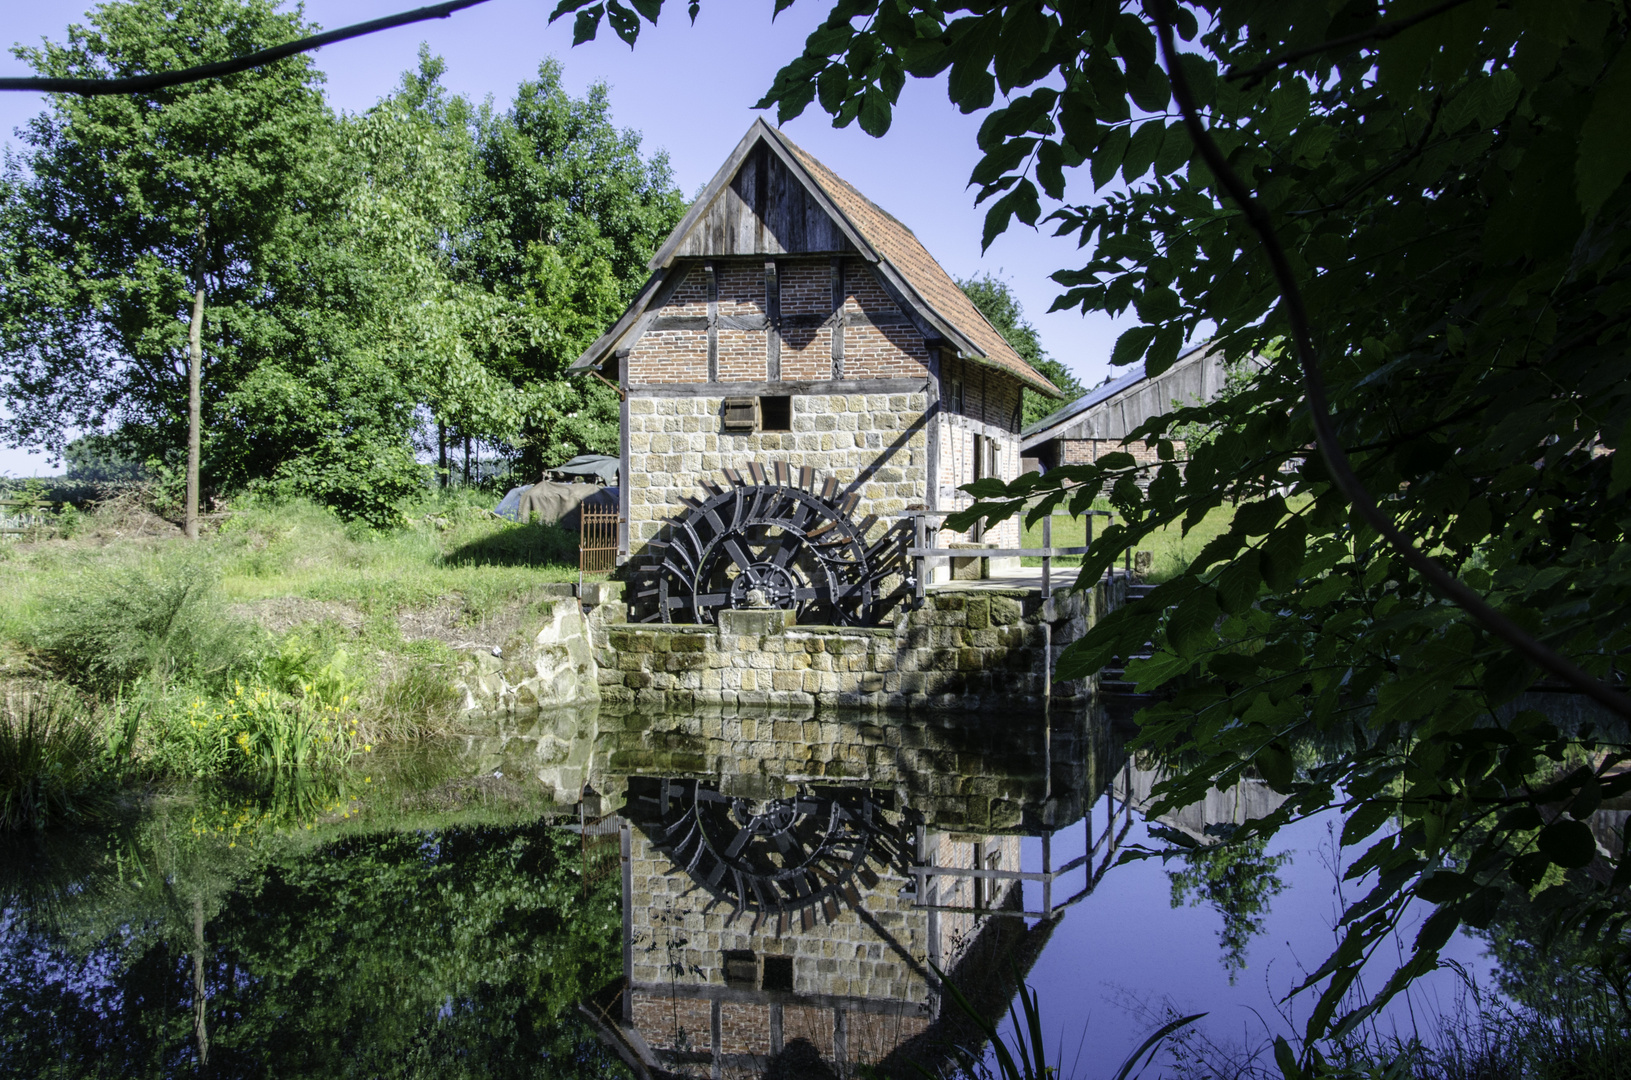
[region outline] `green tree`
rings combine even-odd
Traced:
[[[1350,874],[1375,886],[1344,914],[1340,947],[1303,985],[1318,988],[1304,1052],[1324,1033],[1350,1031],[1426,969],[1460,923],[1484,927],[1508,891],[1534,892],[1551,917],[1625,953],[1631,859],[1599,850],[1583,817],[1627,789],[1623,653],[1631,644],[1631,564],[1625,559],[1631,462],[1614,452],[1631,430],[1630,186],[1631,30],[1624,5],[1604,0],[1506,5],[1491,2],[1272,4],[1227,0],[1079,5],[1010,0],[974,5],[840,2],[765,96],[785,121],[816,101],[838,123],[883,135],[907,77],[943,78],[953,103],[982,117],[975,171],[988,242],[1012,224],[1049,222],[1087,251],[1087,261],[1054,274],[1066,290],[1055,305],[1138,315],[1111,359],[1161,372],[1203,328],[1230,360],[1273,357],[1240,392],[1205,406],[1177,409],[1139,429],[1163,460],[1147,490],[1136,485],[1131,454],[972,489],[983,501],[949,527],[1110,498],[1124,520],[1098,534],[1080,579],[1089,583],[1149,531],[1235,504],[1232,528],[1200,551],[1186,571],[1103,621],[1060,660],[1059,678],[1078,677],[1154,643],[1154,657],[1129,668],[1140,687],[1169,697],[1139,714],[1140,741],[1175,763],[1153,812],[1189,804],[1252,771],[1289,797],[1276,812],[1242,827],[1243,840],[1333,805],[1347,814],[1342,843],[1365,846]],[[1408,957],[1382,991],[1339,1019],[1347,990],[1417,902],[1433,906]],[[1560,724],[1534,705],[1537,685],[1576,692],[1617,724]],[[639,34],[639,17],[617,1],[565,0],[585,41],[606,17],[625,39]],[[1197,422],[1218,430],[1180,461],[1169,432]],[[1084,204],[1068,199],[1070,175],[1103,194]],[[1454,844],[1484,829],[1466,861],[1447,865]],[[1583,880],[1552,875],[1600,860],[1606,872]],[[1293,756],[1313,736],[1324,749],[1313,762]]]
[[[957,284],[992,325],[1027,363],[1046,377],[1065,394],[1066,404],[1082,396],[1087,391],[1065,365],[1049,356],[1042,347],[1037,330],[1024,318],[1023,309],[1006,280],[988,274],[961,280]],[[1024,393],[1022,426],[1028,427],[1058,410],[1062,403],[1026,389]]]
[[[267,345],[267,256],[275,237],[295,213],[327,117],[310,60],[297,56],[222,79],[118,97],[51,96],[49,108],[21,131],[27,153],[8,155],[0,191],[0,391],[9,412],[3,432],[11,443],[61,448],[69,431],[116,429],[144,453],[186,453],[186,532],[196,535],[202,433],[222,390],[237,383]],[[61,77],[115,77],[223,59],[298,36],[304,25],[269,0],[127,0],[98,7],[60,43],[16,50],[38,73]]]
[[[514,331],[488,359],[490,369],[524,392],[518,425],[509,442],[521,466],[530,473],[583,452],[616,453],[618,440],[618,401],[613,389],[587,379],[565,379],[565,368],[620,314],[647,278],[646,263],[684,213],[686,203],[673,181],[666,153],[643,154],[639,134],[613,126],[607,85],[597,82],[582,99],[574,99],[564,89],[560,64],[551,58],[540,65],[537,78],[520,84],[512,107],[502,112],[483,110],[475,121],[480,176],[463,267],[470,280],[512,311]]]

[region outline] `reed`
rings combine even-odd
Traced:
[[[0,698],[0,833],[87,822],[102,817],[111,806],[112,799],[99,728],[75,694],[63,687],[12,688]]]

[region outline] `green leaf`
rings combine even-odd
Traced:
[[[1284,794],[1290,792],[1295,781],[1295,766],[1291,754],[1280,742],[1274,741],[1260,748],[1251,760],[1267,784],[1275,791]]]
[[[1282,1076],[1283,1080],[1303,1080],[1304,1074],[1298,1063],[1294,1054],[1284,1036],[1276,1036],[1273,1043],[1274,1058]]]
[[[1362,803],[1348,818],[1344,825],[1341,835],[1341,844],[1346,847],[1356,845],[1370,836],[1380,827],[1393,819],[1397,811],[1397,804],[1391,800],[1373,799]]]
[[[1130,125],[1120,125],[1109,129],[1093,152],[1090,172],[1096,190],[1108,183],[1122,166],[1130,141]]]
[[[1542,828],[1536,839],[1537,849],[1554,864],[1567,869],[1583,868],[1593,861],[1597,853],[1596,843],[1590,828],[1582,821],[1560,819]]]
[[[1140,125],[1130,140],[1123,156],[1121,168],[1124,180],[1130,184],[1142,177],[1149,169],[1159,152],[1166,129],[1163,120],[1149,120]],[[1095,156],[1095,170],[1098,160]]]
[[[1123,332],[1118,338],[1112,350],[1110,363],[1115,366],[1128,366],[1141,360],[1157,332],[1157,328],[1152,326],[1137,326]]]
[[[1299,576],[1306,554],[1307,526],[1302,517],[1291,517],[1281,524],[1270,534],[1262,547],[1262,569],[1264,578],[1272,589],[1283,590],[1292,586]]]
[[[1259,565],[1259,554],[1255,551],[1246,551],[1222,570],[1215,580],[1220,604],[1225,613],[1235,614],[1248,609],[1257,598],[1263,578]]]
[[[1193,665],[1193,660],[1162,650],[1147,658],[1135,658],[1128,663],[1126,670],[1127,679],[1135,684],[1139,693],[1149,693],[1174,677],[1186,673]]]
[[[597,4],[591,7],[579,11],[574,21],[573,42],[574,46],[593,40],[596,36],[601,17],[604,10],[604,4]]]
[[[1591,108],[1581,129],[1575,169],[1577,199],[1581,207],[1588,215],[1600,207],[1631,173],[1631,50],[1622,46],[1594,93]]]
[[[1612,498],[1631,490],[1631,451],[1631,438],[1631,421],[1621,431],[1618,444],[1612,458],[1610,484],[1607,492]]]
[[[873,137],[880,137],[888,132],[892,121],[892,107],[886,95],[878,89],[870,88],[865,91],[858,119],[862,130]]]
[[[1167,618],[1166,637],[1175,653],[1189,658],[1214,636],[1214,628],[1220,613],[1215,592],[1209,587],[1203,586],[1194,590],[1171,611]]]

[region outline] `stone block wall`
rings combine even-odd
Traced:
[[[565,595],[541,602],[536,609],[542,626],[532,638],[518,647],[484,646],[467,649],[460,664],[455,689],[462,699],[464,714],[495,716],[534,715],[542,708],[582,704],[599,700],[598,672],[582,610],[570,584],[557,586]]]
[[[860,497],[854,517],[899,515],[911,503],[922,503],[927,493],[927,444],[922,420],[926,402],[925,392],[861,394],[805,394],[792,397],[792,431],[731,433],[721,430],[724,396],[673,397],[640,395],[636,390],[629,400],[629,529],[631,557],[642,559],[647,541],[657,539],[668,522],[688,509],[682,499],[697,496],[702,478],[726,486],[725,467],[744,472],[753,461],[769,470],[778,462],[814,469],[820,478],[835,477],[843,491],[854,490]],[[881,521],[870,538],[875,539],[889,524]]]
[[[1064,647],[1082,635],[1105,604],[1103,583],[1090,592],[1062,595],[1044,602],[1035,592],[982,590],[932,592],[922,607],[898,614],[892,626],[879,628],[792,626],[789,611],[723,611],[719,627],[617,623],[591,618],[602,699],[664,709],[684,709],[698,704],[811,706],[819,708],[973,710],[1043,703],[1048,671]],[[1053,684],[1052,698],[1064,701],[1082,698],[1090,688],[1083,682]]]

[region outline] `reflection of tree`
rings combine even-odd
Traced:
[[[0,918],[0,1075],[149,1076],[199,1073],[217,1077],[261,1075],[414,1077],[619,1075],[621,1068],[572,1017],[571,1006],[617,976],[619,962],[616,855],[591,856],[587,891],[577,839],[540,823],[352,836],[313,849],[288,846],[248,863],[230,880],[206,857],[164,858],[157,889],[105,883],[107,896],[47,928],[12,909]]]
[[[1231,985],[1245,965],[1245,950],[1251,938],[1261,932],[1271,899],[1286,887],[1276,871],[1291,857],[1284,853],[1271,856],[1265,854],[1266,838],[1253,838],[1242,841],[1200,846],[1185,852],[1183,869],[1167,871],[1171,886],[1171,906],[1177,908],[1187,900],[1192,906],[1206,901],[1223,916],[1223,925],[1218,934],[1223,966],[1229,973]]]
[[[1569,1053],[1598,1043],[1606,1036],[1631,1037],[1631,945],[1622,934],[1608,933],[1589,936],[1559,925],[1520,889],[1510,889],[1487,927],[1473,931],[1488,944],[1488,954],[1496,963],[1495,979],[1499,991],[1547,1029],[1562,1053]]]

